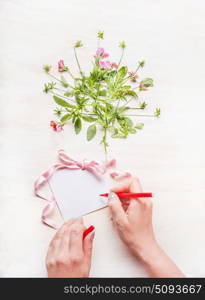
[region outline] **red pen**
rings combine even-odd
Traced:
[[[153,197],[152,193],[131,193],[120,192],[116,193],[119,198],[136,198],[140,197],[138,198],[143,197]],[[109,194],[107,193],[103,193],[105,194],[100,194],[100,196],[107,197],[108,197]]]
[[[92,232],[92,231],[96,228],[92,225],[86,229],[83,234],[83,241],[87,235]]]

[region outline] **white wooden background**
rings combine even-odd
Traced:
[[[72,46],[75,41],[81,39],[85,45],[84,49],[80,49],[80,59],[84,68],[88,70],[90,66],[90,57],[96,49],[96,32],[100,29],[105,31],[104,47],[112,54],[113,60],[121,54],[117,42],[125,40],[128,46],[125,62],[132,68],[138,60],[145,59],[147,64],[141,75],[155,78],[155,87],[143,95],[144,100],[150,101],[150,110],[156,106],[161,106],[163,116],[158,120],[146,119],[144,130],[126,140],[110,140],[110,157],[117,157],[119,169],[133,171],[141,180],[145,191],[153,191],[156,195],[154,202],[154,226],[157,237],[162,246],[188,276],[205,276],[205,181],[205,141],[204,137],[205,121],[205,91],[204,87],[205,75],[205,5],[203,0],[175,0],[171,1],[165,0],[126,0],[101,1],[65,0],[52,1],[48,0],[0,0],[0,37],[1,41],[0,54],[0,131],[1,166],[0,189],[0,272],[2,276],[46,276],[44,261],[48,244],[54,233],[52,229],[43,226],[40,221],[41,211],[45,203],[33,196],[33,182],[40,173],[56,162],[57,150],[63,148],[75,158],[103,159],[103,150],[97,141],[99,137],[87,144],[84,133],[77,137],[69,127],[60,135],[49,129],[48,123],[53,117],[52,110],[53,104],[51,98],[42,93],[42,86],[48,79],[42,71],[42,64],[54,64],[61,58],[65,59],[66,64],[73,68],[74,64]],[[110,222],[107,209],[86,217],[86,223],[96,225],[96,233],[91,276],[147,276],[142,266],[133,260],[129,253],[119,240]]]

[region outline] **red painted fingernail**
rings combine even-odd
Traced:
[[[83,239],[96,228],[92,225],[86,229],[83,234]]]

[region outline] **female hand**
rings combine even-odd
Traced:
[[[113,189],[109,196],[109,200],[108,205],[110,209],[113,222],[121,238],[131,251],[138,256],[140,256],[144,253],[149,251],[150,247],[156,244],[155,238],[152,225],[152,203],[149,199],[145,198],[131,199],[119,199],[115,193],[120,192],[131,192],[135,193],[142,192],[142,189],[139,180],[136,178],[131,178],[123,182]]]
[[[47,255],[46,262],[48,277],[88,277],[90,269],[91,264],[91,260],[92,248],[93,244],[94,232],[89,233],[83,241],[83,233],[86,228],[85,227],[82,219],[78,219],[80,220],[70,221],[66,223],[59,229],[50,243]]]
[[[183,273],[178,268],[174,263],[160,247],[157,242],[153,231],[152,220],[152,202],[145,198],[125,199],[120,200],[114,192],[142,192],[142,189],[139,180],[135,178],[131,178],[112,190],[112,191],[109,195],[108,204],[111,214],[113,222],[122,240],[133,253],[136,256],[144,263],[151,277],[184,277]]]

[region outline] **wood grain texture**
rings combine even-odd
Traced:
[[[205,119],[205,91],[204,87],[205,71],[205,1],[176,0],[170,1],[159,0],[131,1],[114,0],[110,2],[74,0],[45,1],[1,0],[0,5],[0,97],[1,101],[0,136],[1,166],[0,189],[0,272],[2,276],[46,276],[44,262],[48,244],[55,232],[40,223],[41,211],[45,203],[33,196],[33,183],[37,176],[56,161],[57,150],[63,148],[73,157],[103,159],[103,148],[96,143],[99,136],[89,143],[86,142],[85,132],[76,137],[71,126],[58,135],[48,127],[48,122],[53,118],[52,109],[54,105],[50,97],[42,94],[42,86],[48,79],[42,71],[42,64],[53,64],[62,58],[76,73],[71,46],[76,40],[81,39],[86,47],[80,50],[80,59],[84,68],[88,71],[91,64],[89,58],[94,52],[96,48],[95,34],[100,28],[106,32],[104,46],[112,55],[112,60],[121,54],[117,46],[119,41],[125,40],[128,46],[125,61],[132,69],[137,61],[143,58],[147,63],[141,75],[155,78],[155,87],[141,97],[150,103],[150,109],[160,105],[163,116],[158,120],[146,119],[144,130],[126,140],[110,140],[110,157],[116,157],[120,169],[133,171],[141,180],[145,191],[151,191],[155,194],[154,205],[154,225],[156,234],[163,247],[188,276],[205,276],[205,262],[204,258],[205,242],[205,141],[204,137]],[[95,224],[96,230],[95,243],[91,276],[147,276],[142,266],[134,260],[119,240],[112,226],[107,209],[90,215],[85,218],[87,225]]]

